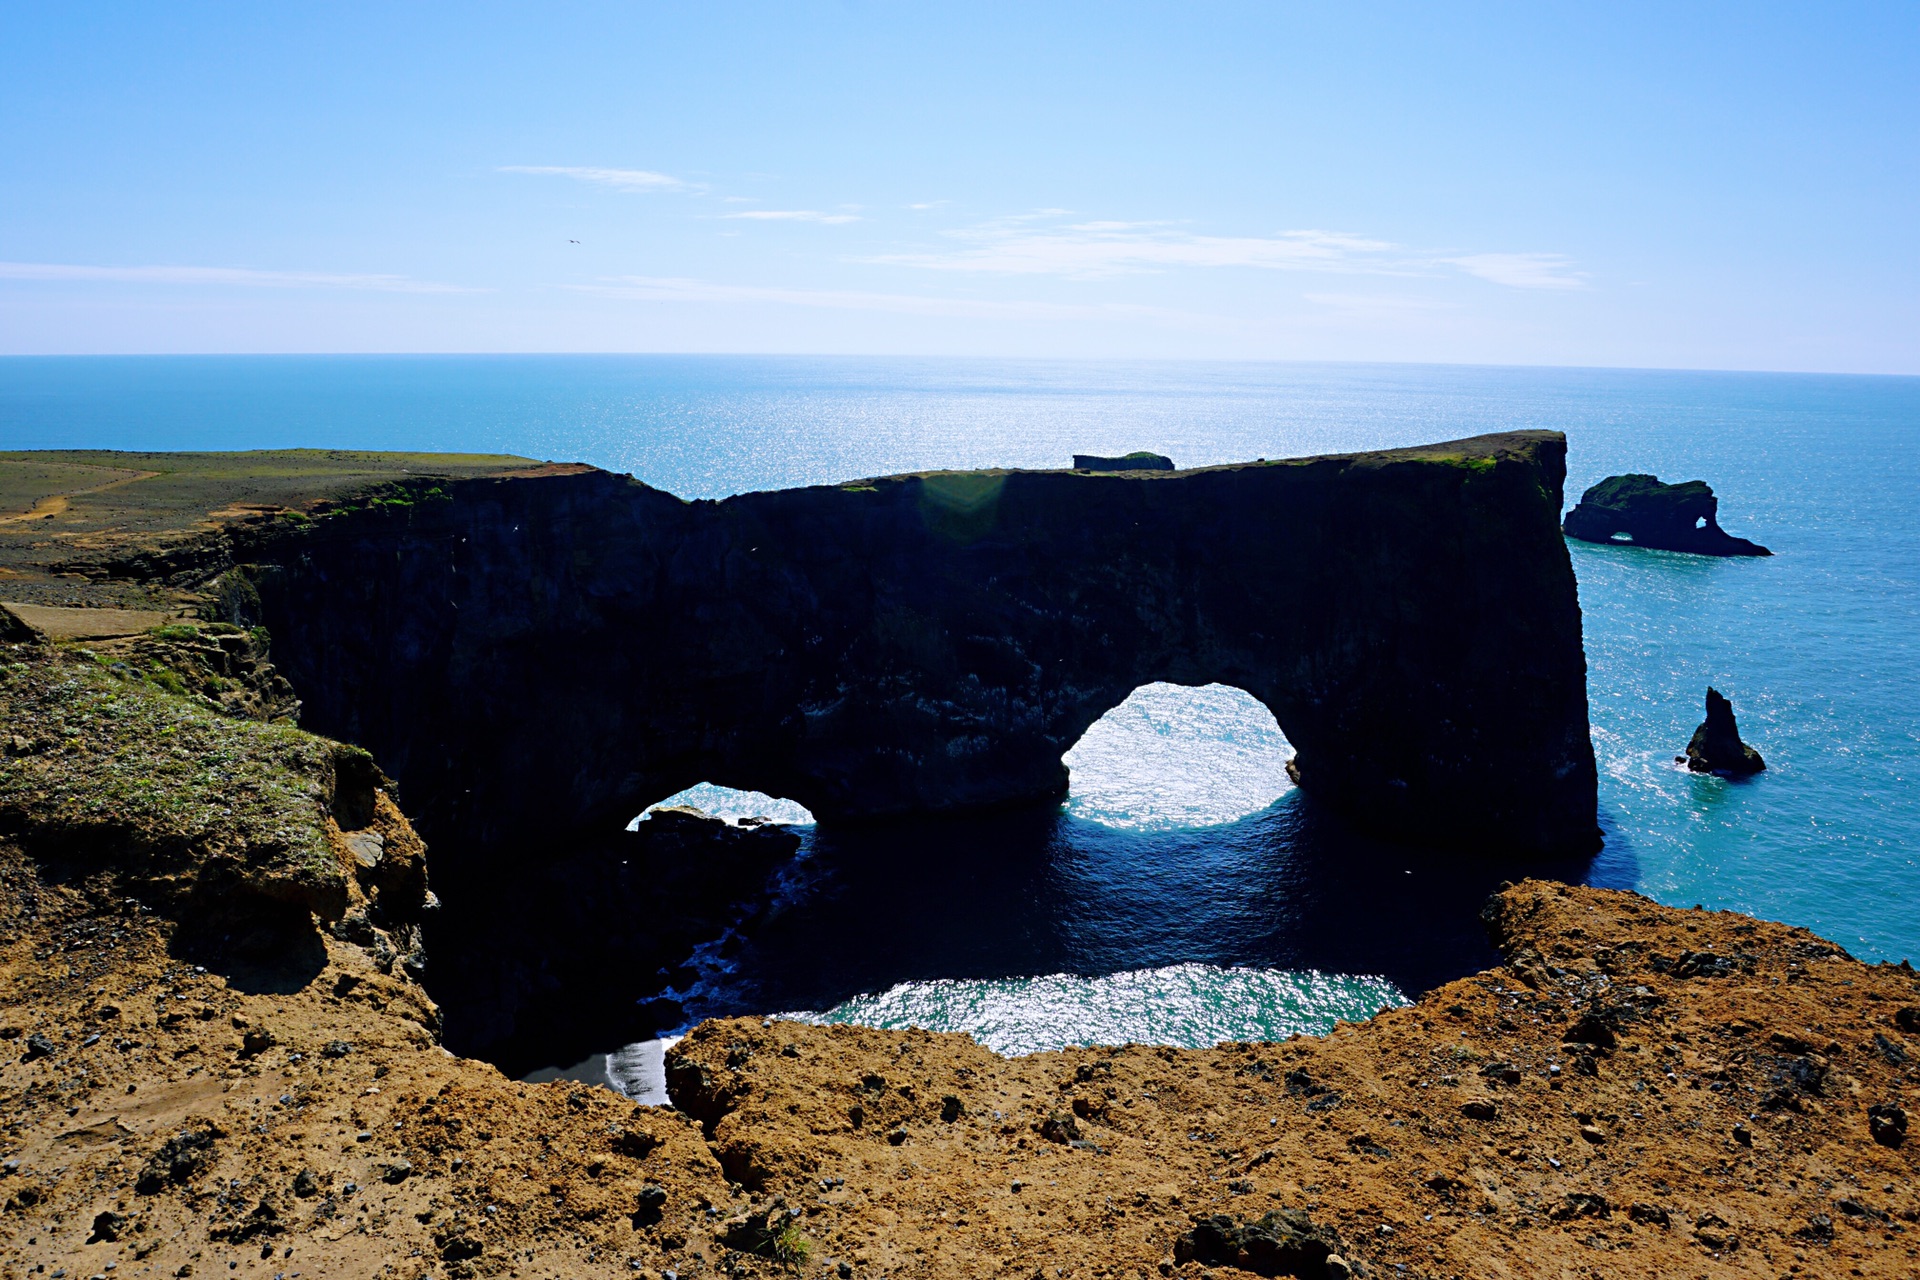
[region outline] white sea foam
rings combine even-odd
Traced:
[[[1079,1045],[1136,1043],[1200,1048],[1227,1041],[1275,1041],[1296,1034],[1325,1034],[1339,1021],[1358,1021],[1409,1001],[1397,986],[1381,976],[1211,966],[1191,963],[1090,977],[1068,974],[992,980],[939,980],[902,983],[878,994],[858,996],[828,1011],[781,1015],[799,1021],[965,1032],[1000,1054],[1021,1055]]]

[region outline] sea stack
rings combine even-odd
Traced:
[[[1686,750],[1686,762],[1690,770],[1730,776],[1744,776],[1763,771],[1766,766],[1759,752],[1741,740],[1730,701],[1710,686],[1705,697],[1706,720],[1695,730]]]
[[[1074,455],[1073,469],[1091,471],[1171,471],[1177,468],[1169,457],[1148,451],[1137,451],[1122,456]]]
[[[1609,477],[1587,490],[1562,525],[1567,537],[1598,543],[1628,542],[1635,546],[1713,556],[1771,556],[1771,551],[1760,544],[1728,534],[1717,525],[1717,498],[1704,480],[1667,485],[1650,474],[1626,474]]]

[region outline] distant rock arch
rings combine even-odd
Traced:
[[[1716,556],[1770,556],[1772,551],[1758,543],[1726,533],[1717,522],[1718,499],[1704,480],[1667,484],[1647,474],[1623,474],[1607,478],[1588,489],[1563,522],[1566,536],[1594,543],[1628,543],[1640,547]]]

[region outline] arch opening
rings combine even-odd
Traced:
[[[627,830],[634,831],[657,810],[672,807],[692,807],[736,826],[754,820],[789,826],[812,826],[815,822],[815,816],[799,802],[758,791],[728,787],[703,781],[649,805],[627,824]]]
[[[1266,809],[1294,788],[1286,768],[1295,751],[1269,708],[1245,690],[1225,684],[1190,686],[1156,682],[1141,686],[1097,720],[1062,758],[1070,773],[1067,815],[1107,827],[1145,831],[1195,829],[1230,824]]]

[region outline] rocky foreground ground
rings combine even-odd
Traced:
[[[669,1058],[676,1109],[639,1107],[594,1086],[518,1083],[439,1047],[437,1011],[418,981],[417,920],[429,908],[418,841],[359,756],[290,727],[233,720],[127,662],[15,635],[0,661],[0,1276],[887,1276],[1703,1277],[1920,1275],[1920,1201],[1908,1121],[1920,1076],[1920,978],[1906,966],[1864,965],[1808,932],[1725,913],[1670,910],[1635,896],[1531,881],[1504,890],[1486,913],[1507,963],[1325,1038],[1188,1050],[1129,1045],[1002,1059],[962,1036],[739,1020],[703,1024]]]

